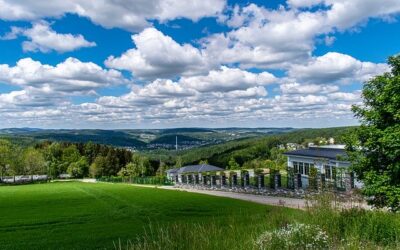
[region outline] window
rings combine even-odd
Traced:
[[[333,167],[328,165],[324,165],[326,179],[332,179],[332,169]]]
[[[309,168],[310,164],[308,163],[304,163],[304,173],[305,175],[309,175]]]
[[[298,166],[298,162],[293,162],[294,172],[296,175],[299,171]]]
[[[299,173],[304,174],[304,172],[303,163],[301,162],[299,162]]]

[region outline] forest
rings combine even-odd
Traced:
[[[38,143],[34,146],[25,147],[17,144],[12,144],[9,140],[0,139],[0,176],[31,175],[46,174],[52,178],[57,178],[62,174],[68,174],[74,178],[78,178],[90,176],[93,177],[123,175],[149,175],[154,175],[158,165],[144,156],[138,154],[134,154],[128,150],[99,144],[95,144],[91,142],[83,143],[53,142],[46,141]]]

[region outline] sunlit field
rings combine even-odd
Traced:
[[[321,204],[306,211],[279,207],[268,206],[231,199],[171,190],[137,187],[125,184],[88,183],[72,182],[59,182],[55,183],[12,186],[0,186],[0,249],[177,249],[259,249],[258,242],[266,245],[260,249],[274,249],[278,246],[284,247],[288,244],[303,244],[305,239],[315,241],[315,232],[321,231],[326,239],[319,243],[331,249],[358,249],[361,245],[367,249],[381,248],[390,249],[399,248],[400,220],[399,214],[355,210],[341,211],[333,210]],[[312,226],[308,234],[301,231],[297,237],[294,229],[308,227],[303,225]],[[290,233],[292,238],[277,237],[282,234],[275,230],[281,230],[285,233]]]
[[[114,243],[132,240],[143,234],[148,226],[161,227],[165,224],[180,222],[206,223],[231,218],[239,218],[235,223],[246,222],[244,215],[264,216],[270,208],[257,204],[224,198],[174,191],[136,187],[120,184],[92,184],[75,182],[73,183],[60,183],[11,186],[0,186],[0,235],[1,249],[85,249],[114,248]]]

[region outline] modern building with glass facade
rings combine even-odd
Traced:
[[[326,146],[312,146],[306,149],[301,149],[290,151],[284,154],[288,157],[288,171],[294,174],[294,184],[295,188],[305,188],[309,187],[311,180],[315,181],[319,185],[324,184],[331,185],[339,189],[346,190],[361,186],[361,183],[357,182],[356,179],[350,169],[350,162],[349,162],[343,145],[330,145]]]

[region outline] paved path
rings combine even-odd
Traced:
[[[306,209],[306,202],[304,199],[300,199],[283,197],[279,197],[260,195],[229,192],[219,191],[206,190],[190,189],[185,189],[177,188],[170,186],[163,186],[158,188],[172,190],[176,190],[189,192],[196,193],[211,195],[221,197],[226,197],[236,199],[258,203],[267,205],[271,205],[288,207],[300,209]]]

